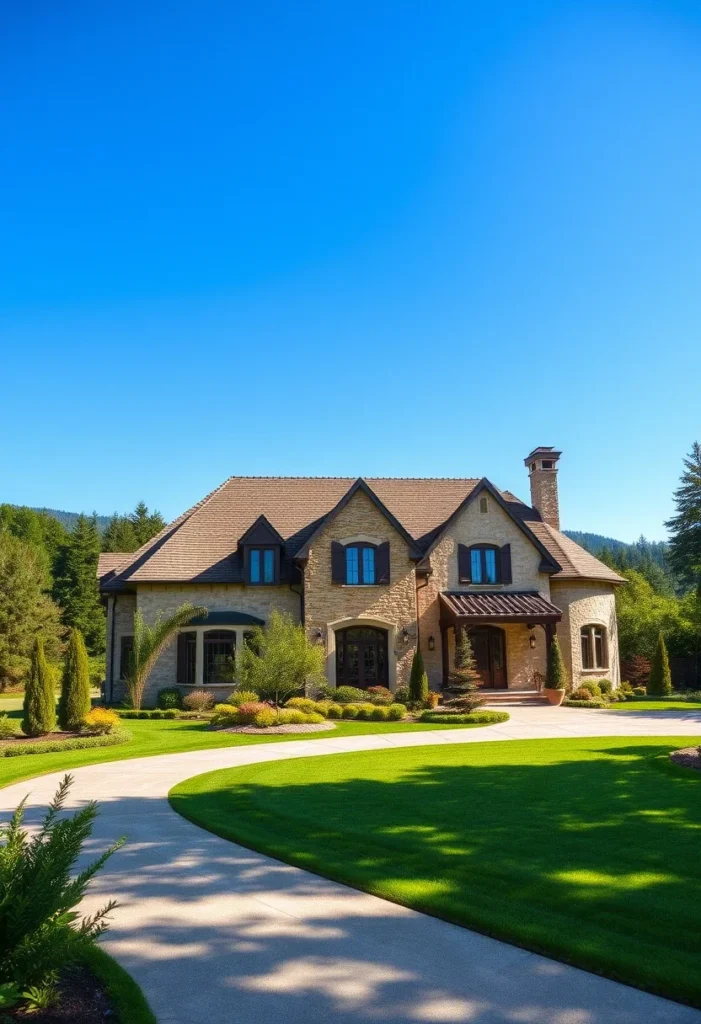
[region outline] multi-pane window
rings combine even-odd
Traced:
[[[228,630],[211,630],[203,633],[203,685],[208,685],[231,682],[236,638],[235,632]]]
[[[122,636],[120,642],[120,653],[119,678],[124,679],[131,665],[134,647],[134,640],[133,636]]]
[[[197,636],[196,631],[185,631],[178,634],[177,657],[177,682],[181,685],[196,685],[196,658]]]
[[[595,625],[588,625],[581,628],[580,634],[582,669],[603,669],[607,667],[607,655],[606,632],[604,627]]]
[[[249,582],[252,584],[271,584],[275,582],[275,563],[276,561],[274,548],[251,548],[249,552]]]
[[[375,547],[368,545],[354,545],[345,547],[346,577],[346,585],[375,584]]]
[[[470,551],[470,579],[473,584],[494,584],[498,581],[497,558],[497,552],[495,548],[487,547],[473,547]]]

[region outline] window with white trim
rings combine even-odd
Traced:
[[[581,627],[580,634],[582,669],[588,670],[606,669],[608,665],[607,636],[605,627],[597,624],[589,624]]]

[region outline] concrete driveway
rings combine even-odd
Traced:
[[[124,832],[130,839],[96,880],[90,906],[111,895],[121,900],[104,945],[139,982],[161,1024],[273,1024],[322,1024],[395,1024],[399,1022],[457,1024],[701,1024],[701,1013],[406,909],[294,868],[208,834],[172,812],[166,793],[179,781],[214,769],[280,759],[367,750],[411,746],[573,736],[687,735],[701,738],[701,713],[591,711],[537,707],[510,708],[510,722],[477,730],[359,736],[202,751],[96,765],[76,770],[72,801],[100,800],[101,814],[91,846],[91,854]],[[0,813],[10,810],[30,791],[29,819],[34,821],[55,790],[62,772],[0,789]]]

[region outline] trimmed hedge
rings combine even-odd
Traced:
[[[572,698],[563,700],[563,706],[585,708],[602,709],[608,707],[608,702],[600,699],[583,700],[573,699]]]
[[[0,757],[12,757],[33,755],[64,751],[116,745],[127,742],[132,738],[131,734],[124,729],[105,735],[77,737],[64,740],[51,740],[28,743],[13,743],[7,746],[0,745]]]
[[[453,714],[427,710],[422,713],[419,721],[431,724],[494,724],[509,721],[510,715],[506,712],[499,711],[479,710],[464,714]]]
[[[167,719],[196,719],[211,718],[212,712],[181,711],[173,708],[165,710],[155,709],[146,710],[148,709],[137,710],[131,709],[116,709],[121,719],[144,719],[149,720],[154,719],[158,720]]]

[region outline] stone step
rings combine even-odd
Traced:
[[[549,700],[539,691],[510,691],[506,690],[496,691],[483,690],[482,694],[487,704],[492,705],[547,705]]]

